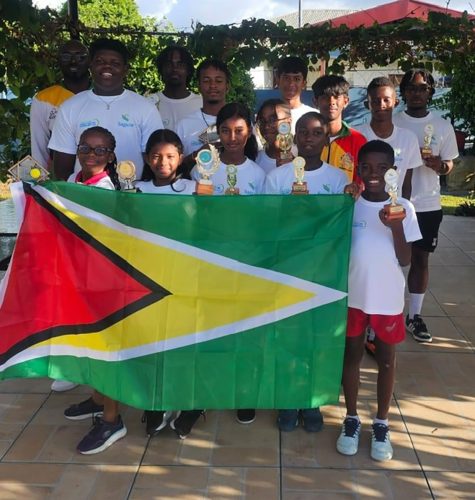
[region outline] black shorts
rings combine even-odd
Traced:
[[[443,216],[442,208],[441,210],[425,212],[416,212],[417,219],[422,237],[423,238],[412,243],[412,244],[425,251],[432,253],[436,249],[438,242],[438,235],[439,229]]]

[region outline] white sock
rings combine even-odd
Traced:
[[[383,424],[387,426],[388,426],[388,419],[382,419],[374,418],[373,424]]]
[[[357,420],[359,423],[360,421],[360,419],[358,415],[348,415],[347,413],[346,418],[351,418]]]
[[[409,319],[413,319],[415,314],[420,315],[422,308],[425,293],[419,294],[414,293],[410,293],[409,296],[409,311],[408,313]]]

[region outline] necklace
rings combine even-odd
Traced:
[[[106,105],[106,110],[110,110],[112,104],[118,99],[122,96],[123,92],[110,101],[107,101],[97,94],[94,94],[96,97]]]
[[[208,129],[210,127],[210,123],[207,122],[209,121],[207,121],[204,113],[202,109],[200,109],[202,116],[202,118],[205,123]]]

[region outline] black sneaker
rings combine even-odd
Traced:
[[[241,410],[237,410],[237,414],[236,415],[237,421],[241,424],[248,424],[252,423],[255,419],[256,415],[256,413],[255,409],[239,409]]]
[[[170,426],[175,432],[180,439],[184,439],[188,436],[199,417],[204,414],[204,410],[187,410],[178,412],[177,416],[170,422]]]
[[[77,404],[72,405],[64,411],[64,415],[67,419],[74,420],[81,420],[97,416],[102,416],[104,407],[105,406],[96,404],[91,397]]]
[[[86,455],[100,453],[106,449],[118,440],[122,438],[127,434],[127,430],[119,414],[117,423],[112,423],[106,422],[100,417],[95,417],[93,427],[89,432],[80,442],[77,447],[78,452]]]
[[[432,336],[428,331],[425,323],[420,315],[416,314],[413,319],[409,319],[409,316],[406,316],[406,330],[411,333],[414,339],[419,342],[424,343],[432,343]]]
[[[142,417],[142,422],[146,423],[146,434],[151,437],[157,434],[161,429],[165,428],[169,420],[172,415],[172,412],[166,411],[153,411],[145,410]]]
[[[298,426],[298,422],[299,410],[279,410],[278,415],[277,424],[280,431],[286,432],[290,432],[294,430]]]
[[[303,428],[308,432],[318,432],[322,430],[323,424],[323,417],[321,413],[319,408],[312,409],[304,409],[300,411],[303,423]]]

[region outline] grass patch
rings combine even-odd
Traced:
[[[464,203],[474,203],[474,198],[466,195],[454,195],[442,194],[441,197],[441,203],[444,215],[454,215],[457,207]]]

